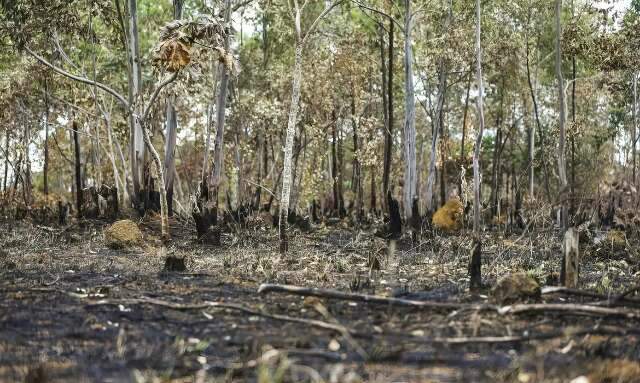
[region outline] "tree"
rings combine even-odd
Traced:
[[[308,4],[307,0],[300,6],[298,0],[294,0],[294,10],[293,8],[295,35],[295,46],[293,75],[290,107],[286,132],[286,138],[284,150],[284,158],[282,182],[282,188],[279,211],[279,230],[280,252],[285,253],[288,249],[288,243],[286,230],[291,190],[292,172],[292,160],[293,144],[298,116],[300,95],[300,91],[302,76],[303,51],[306,40],[316,27],[320,21],[335,7],[340,3],[340,0],[335,0],[327,5],[323,11],[317,16],[309,28],[306,32],[302,32],[302,13]]]

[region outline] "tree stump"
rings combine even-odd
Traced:
[[[573,228],[569,228],[565,233],[563,241],[564,273],[564,287],[575,288],[578,286],[579,276],[579,236],[577,231]]]

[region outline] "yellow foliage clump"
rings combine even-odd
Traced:
[[[491,221],[493,225],[505,225],[507,220],[505,215],[496,215],[498,216],[494,216]]]
[[[463,205],[459,198],[457,196],[445,202],[447,203],[437,210],[432,219],[432,222],[435,228],[445,231],[453,231],[458,230],[462,227]]]
[[[606,234],[606,240],[605,245],[610,246],[614,249],[621,250],[625,249],[627,242],[625,232],[617,229],[611,229]]]

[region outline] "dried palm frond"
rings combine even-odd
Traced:
[[[161,29],[160,36],[160,40],[154,51],[154,64],[171,72],[175,72],[184,68],[192,62],[192,47],[194,43],[214,50],[219,53],[219,59],[228,70],[233,73],[237,72],[238,66],[235,59],[232,54],[223,48],[225,38],[227,33],[221,19],[208,16],[201,16],[194,20],[174,20],[168,23]]]

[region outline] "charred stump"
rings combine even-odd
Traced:
[[[402,222],[399,205],[398,201],[393,198],[389,190],[387,193],[387,200],[389,208],[389,229],[388,231],[390,238],[399,238],[402,233]]]
[[[481,252],[482,244],[480,238],[476,237],[473,242],[473,245],[471,253],[471,257],[469,265],[470,287],[471,290],[475,290],[482,287],[481,270]]]
[[[214,202],[216,200],[210,197],[209,189],[205,181],[201,181],[198,194],[195,198],[194,205],[192,208],[192,216],[195,222],[196,228],[197,239],[202,243],[210,245],[219,246],[221,242],[221,235],[220,230],[217,224],[217,208]]]
[[[69,218],[71,211],[71,205],[70,203],[66,203],[66,204],[59,200],[57,204],[58,208],[58,223],[61,225],[67,225],[69,222]]]

